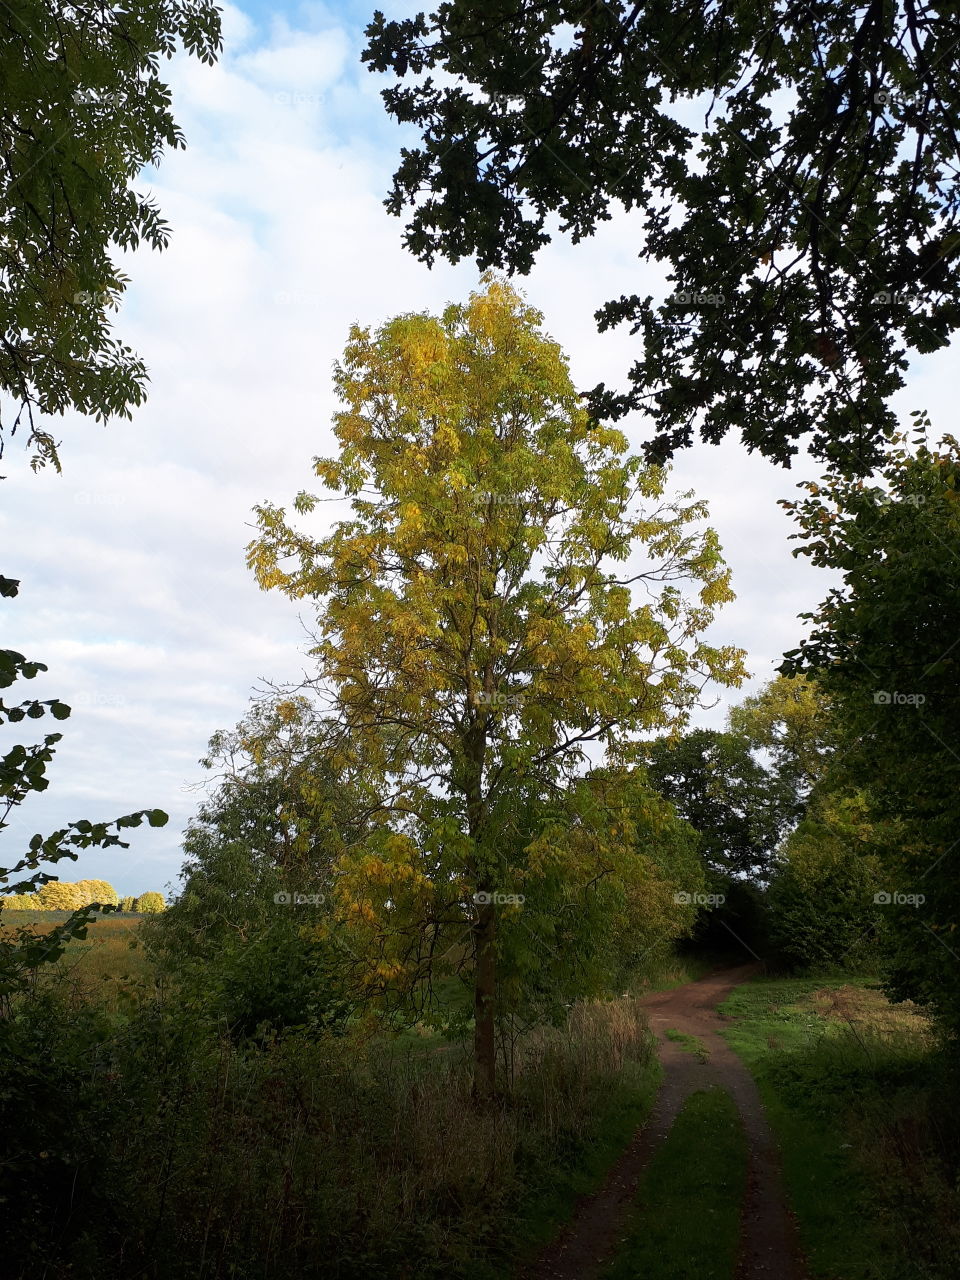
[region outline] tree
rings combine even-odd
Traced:
[[[824,795],[788,839],[775,868],[768,896],[772,946],[779,958],[796,967],[863,966],[865,961],[876,958],[883,920],[883,908],[876,899],[883,891],[884,878],[868,816],[868,803],[864,795],[840,796]]]
[[[36,908],[42,910],[73,911],[87,904],[87,900],[77,884],[55,880],[41,886],[34,896]]]
[[[767,769],[753,757],[748,740],[737,734],[697,728],[677,738],[661,737],[648,745],[646,755],[649,778],[658,791],[676,807],[678,813],[698,832],[702,857],[713,876],[764,878],[774,851],[794,815],[791,790],[776,772]]]
[[[157,76],[160,53],[170,58],[178,41],[208,63],[220,47],[219,12],[204,0],[189,6],[169,0],[129,8],[25,1],[6,8],[0,62],[3,82],[0,137],[0,396],[10,395],[18,409],[12,424],[0,419],[0,454],[26,413],[34,469],[50,461],[59,470],[58,446],[50,432],[37,423],[33,413],[63,413],[68,407],[103,420],[114,414],[130,417],[130,407],[143,401],[146,374],[141,361],[112,336],[106,310],[115,307],[127,281],[111,259],[113,247],[134,248],[142,241],[162,249],[168,229],[150,200],[132,191],[129,185],[146,163],[159,164],[163,145],[180,146],[184,141],[169,112],[169,91]],[[47,836],[35,833],[22,855],[0,873],[13,898],[68,895],[42,867],[92,847],[128,847],[120,833],[130,826],[166,824],[167,815],[157,809],[129,813],[111,822],[75,821]],[[28,928],[0,931],[0,1041],[9,1050],[13,1001],[29,987],[38,968],[60,957],[71,938],[84,938],[95,908],[87,904],[42,937]],[[48,732],[39,744],[14,746],[0,761],[0,831],[9,828],[11,811],[49,785],[45,773],[62,735]],[[29,699],[16,706],[0,705],[0,722],[70,717],[70,708],[57,699]],[[0,650],[0,691],[47,668],[15,650]],[[49,1062],[13,1051],[33,1094]],[[19,583],[0,576],[0,597],[15,597]],[[15,1085],[5,1091],[17,1112],[26,1100]]]
[[[56,880],[44,885],[23,904],[41,910],[72,910],[95,903],[117,905],[119,900],[115,890],[108,882],[101,880],[84,880],[73,883]],[[10,901],[4,905],[13,905]]]
[[[697,833],[656,790],[643,767],[626,771],[594,768],[575,788],[585,790],[599,810],[598,825],[612,822],[621,828],[622,843],[613,846],[626,852],[617,876],[600,882],[607,892],[598,905],[610,918],[596,922],[591,931],[571,940],[578,956],[590,945],[602,948],[607,961],[593,987],[584,989],[584,996],[619,989],[642,969],[650,954],[669,952],[678,940],[692,933],[698,916],[697,898],[706,889]],[[583,894],[576,900],[582,912]]]
[[[36,902],[34,894],[15,894],[4,897],[0,897],[0,908],[4,908],[8,910],[23,910],[36,909]]]
[[[497,1048],[509,1080],[517,1037],[534,1025],[565,1020],[573,1000],[602,997],[623,986],[694,927],[703,879],[694,832],[649,785],[641,769],[597,768],[565,785],[517,790],[498,818],[495,842],[503,890],[471,892],[453,803],[437,798],[422,804],[410,835],[383,826],[353,855],[341,859],[332,895],[348,950],[358,961],[350,974],[354,989],[399,1025],[413,1020],[455,1035],[466,1033],[475,1017],[476,951],[471,942],[475,911],[490,897],[497,908],[495,1016]],[[316,936],[330,938],[329,915]]]
[[[331,729],[312,701],[301,695],[272,695],[255,703],[233,731],[214,733],[202,762],[217,783],[186,829],[183,844],[185,858],[181,872],[184,886],[157,929],[151,927],[151,942],[177,966],[190,957],[207,968],[232,937],[252,938],[277,920],[273,895],[284,892],[323,896],[330,890],[337,860],[350,845],[362,841],[370,801],[359,781],[336,770],[329,744]],[[302,910],[298,915],[300,923],[311,914]]]
[[[130,913],[135,912],[135,897],[131,895],[124,895],[119,902],[119,908],[121,912]]]
[[[166,904],[162,894],[155,891],[147,891],[136,898],[134,909],[139,914],[153,914],[162,912],[166,909]]]
[[[82,905],[89,903],[104,903],[112,905],[119,905],[119,898],[114,888],[107,882],[103,880],[82,880],[77,882],[76,887],[80,892],[82,899]]]
[[[54,437],[34,420],[34,413],[59,414],[69,407],[102,420],[114,415],[130,417],[130,408],[143,402],[146,372],[142,361],[112,334],[110,312],[116,309],[128,280],[111,259],[112,248],[133,249],[143,242],[162,250],[170,233],[151,198],[130,189],[145,164],[158,165],[164,147],[183,147],[184,140],[170,113],[170,91],[159,75],[159,56],[172,57],[178,42],[207,64],[213,62],[221,46],[219,10],[206,0],[185,6],[176,0],[150,0],[123,7],[57,0],[24,0],[6,11],[0,70],[3,85],[0,129],[0,388],[20,404],[13,424],[0,423],[0,455],[5,425],[13,433],[26,413],[34,467],[59,461]]]
[[[621,206],[636,214],[641,257],[664,266],[673,289],[663,302],[629,291],[596,313],[602,330],[626,322],[644,341],[623,394],[598,386],[590,395],[593,414],[608,421],[639,407],[650,411],[657,425],[647,456],[660,461],[699,435],[715,443],[736,427],[747,447],[787,465],[802,442],[842,471],[866,473],[877,462],[895,418],[888,400],[902,385],[907,352],[941,349],[960,322],[960,250],[956,118],[960,103],[960,21],[953,7],[902,0],[853,6],[836,1],[705,4],[704,0],[479,6],[466,0],[447,0],[433,13],[393,22],[376,12],[363,58],[372,70],[398,77],[382,93],[389,114],[421,131],[420,145],[404,149],[386,206],[395,216],[409,211],[405,243],[419,259],[476,257],[479,264],[527,272],[556,224],[577,243]]]
[[[338,929],[321,938],[307,935],[329,913],[326,905],[336,861],[364,829],[366,800],[360,787],[334,771],[325,745],[329,730],[312,701],[303,696],[271,695],[256,702],[233,731],[214,734],[203,762],[217,782],[184,834],[183,890],[164,913],[143,923],[139,934],[160,966],[218,1017],[225,1017],[236,1038],[252,1035],[266,1023],[275,1028],[306,1023],[333,1029],[355,1007],[347,970],[354,958]]]
[[[361,838],[370,797],[365,794],[362,779],[338,773],[329,740],[336,726],[328,723],[312,700],[301,694],[288,695],[274,692],[254,703],[234,731],[214,733],[202,764],[215,773],[220,784],[211,810],[201,810],[200,823],[212,817],[218,831],[242,840],[251,853],[282,874],[309,878],[317,889],[326,886],[338,849]]]
[[[495,1090],[498,911],[515,912],[522,842],[508,833],[522,799],[560,787],[588,762],[591,742],[605,749],[611,765],[627,765],[636,753],[635,735],[681,721],[707,680],[736,684],[744,674],[739,650],[707,646],[699,634],[732,593],[714,533],[688,527],[705,515],[704,503],[663,497],[664,474],[628,456],[622,433],[592,424],[578,402],[562,352],[539,329],[542,317],[505,284],[493,278],[464,305],[450,305],[441,316],[399,316],[375,332],[355,326],[334,380],[344,408],[335,418],[341,458],[315,460],[316,475],[352,498],[353,516],[320,540],[290,527],[282,510],[266,504],[256,509],[261,535],[250,545],[249,560],[262,587],[317,600],[317,680],[338,723],[337,758],[381,788],[377,811],[396,826],[380,828],[361,868],[374,891],[343,906],[358,919],[396,910],[397,892],[422,919],[436,912],[463,919],[473,966],[476,1088],[481,1097]],[[579,834],[574,832],[558,857],[568,878]],[[294,506],[303,515],[316,509],[318,498],[301,492]],[[432,870],[441,853],[449,869],[439,883]],[[584,835],[592,864],[604,851]],[[695,600],[683,598],[678,581],[695,585]],[[615,573],[633,550],[641,562]],[[418,822],[431,832],[426,848]]]
[[[926,417],[918,414],[918,439],[912,446],[902,434],[892,441],[890,457],[876,486],[835,478],[823,485],[807,484],[808,497],[785,505],[799,524],[800,554],[808,555],[815,564],[842,571],[843,582],[810,617],[811,631],[799,648],[786,655],[783,672],[813,676],[831,703],[838,729],[833,788],[864,793],[883,875],[885,933],[892,951],[890,992],[928,1005],[952,1032],[960,1031],[960,959],[957,930],[960,913],[960,882],[951,853],[956,841],[956,797],[960,784],[960,708],[957,693],[957,637],[960,633],[960,444],[948,435],[934,449],[925,444]]]
[[[756,695],[749,696],[729,711],[730,729],[750,742],[751,747],[768,753],[779,777],[794,791],[799,815],[812,790],[824,776],[832,755],[830,708],[821,688],[811,679],[779,675]]]

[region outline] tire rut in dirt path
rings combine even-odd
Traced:
[[[716,1009],[735,987],[758,971],[756,963],[714,973],[699,981],[643,998],[657,1042],[664,1078],[649,1119],[614,1166],[599,1192],[580,1201],[572,1220],[531,1266],[521,1272],[517,1280],[591,1280],[615,1255],[624,1236],[642,1174],[687,1098],[697,1090],[715,1084],[728,1090],[737,1105],[748,1141],[748,1184],[743,1210],[736,1280],[804,1280],[805,1274],[794,1221],[785,1203],[778,1152],[753,1077],[717,1032],[724,1022]],[[668,1028],[699,1038],[710,1053],[705,1063],[664,1036]]]

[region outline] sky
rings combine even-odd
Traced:
[[[100,820],[154,805],[171,814],[166,828],[133,830],[128,850],[92,850],[56,868],[61,879],[105,878],[123,894],[176,887],[181,863],[180,834],[202,797],[202,758],[211,733],[234,726],[263,682],[296,681],[309,666],[298,608],[281,595],[261,592],[243,561],[257,502],[289,507],[298,489],[315,487],[311,459],[336,452],[331,371],[353,321],[375,326],[400,312],[436,310],[478,286],[472,264],[423,266],[402,248],[402,224],[382,208],[404,136],[381,106],[382,82],[359,63],[372,4],[274,5],[251,0],[224,9],[224,53],[213,69],[181,56],[165,67],[187,150],[172,152],[137,185],[152,192],[174,233],[167,251],[123,254],[122,265],[132,281],[116,319],[116,329],[150,369],[149,400],[132,418],[103,425],[72,415],[56,426],[64,472],[31,473],[15,440],[5,456],[0,519],[4,574],[21,579],[20,597],[2,605],[4,643],[49,666],[23,695],[59,698],[74,707],[49,771],[50,789],[21,807],[2,841],[8,858],[31,836],[80,817]],[[677,456],[669,485],[707,499],[738,598],[720,612],[709,638],[746,649],[751,679],[740,691],[715,691],[695,723],[722,728],[726,707],[771,678],[782,654],[804,634],[798,615],[816,608],[831,584],[825,572],[792,555],[791,521],[776,503],[818,472],[808,460],[785,472],[729,439],[720,447],[699,445]],[[555,239],[520,286],[569,356],[576,386],[623,385],[634,341],[626,331],[598,335],[592,313],[623,292],[670,292],[661,273],[637,261],[637,223],[621,214],[579,246]],[[913,369],[897,409],[928,408],[936,429],[949,430],[950,350]],[[620,424],[637,449],[650,428],[638,417]],[[413,11],[378,1],[389,17]]]

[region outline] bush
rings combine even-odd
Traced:
[[[339,965],[330,949],[300,936],[300,927],[294,921],[281,921],[248,940],[236,940],[224,947],[220,955],[200,971],[204,1002],[219,1016],[225,1019],[235,1040],[241,1040],[269,1029],[272,1033],[285,1028],[309,1026],[331,1030],[343,1028],[354,1006],[343,992]]]
[[[145,1004],[118,1028],[86,1006],[73,1007],[64,995],[51,992],[23,1007],[11,1032],[17,1095],[29,1095],[26,1106],[11,1106],[0,1091],[0,1116],[6,1148],[0,1191],[6,1200],[0,1247],[10,1280],[101,1280],[122,1270],[149,1280],[194,1280],[201,1259],[208,1280],[364,1280],[374,1274],[387,1280],[436,1279],[505,1270],[528,1233],[519,1215],[531,1190],[555,1188],[587,1155],[602,1123],[650,1094],[656,1068],[642,1009],[634,999],[576,1005],[565,1027],[538,1030],[518,1046],[514,1096],[493,1109],[471,1103],[471,1070],[462,1046],[433,1041],[408,1049],[382,1037],[370,1042],[298,1032],[238,1046],[178,992],[176,1002]],[[27,1077],[39,1063],[39,1090]]]
[[[273,867],[245,841],[227,838],[200,820],[187,831],[183,891],[162,914],[149,917],[140,925],[139,936],[164,975],[196,1000],[212,1017],[223,1019],[237,1042],[268,1026],[274,1030],[307,1025],[330,1027],[341,1025],[349,1012],[345,996],[348,970],[354,958],[348,950],[316,936],[330,916],[323,904],[278,902],[277,894],[314,893],[316,882]]]

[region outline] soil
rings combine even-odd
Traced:
[[[794,1221],[784,1197],[778,1151],[753,1077],[718,1033],[725,1020],[716,1010],[734,988],[759,971],[756,963],[716,972],[696,982],[644,997],[651,1029],[656,1034],[664,1078],[649,1119],[610,1172],[601,1189],[580,1201],[571,1220],[519,1280],[589,1280],[612,1260],[626,1234],[629,1216],[643,1171],[689,1095],[710,1085],[724,1087],[734,1099],[746,1132],[749,1154],[747,1189],[743,1209],[736,1280],[803,1280],[806,1276]],[[709,1053],[707,1062],[665,1037],[667,1028],[698,1037]]]

